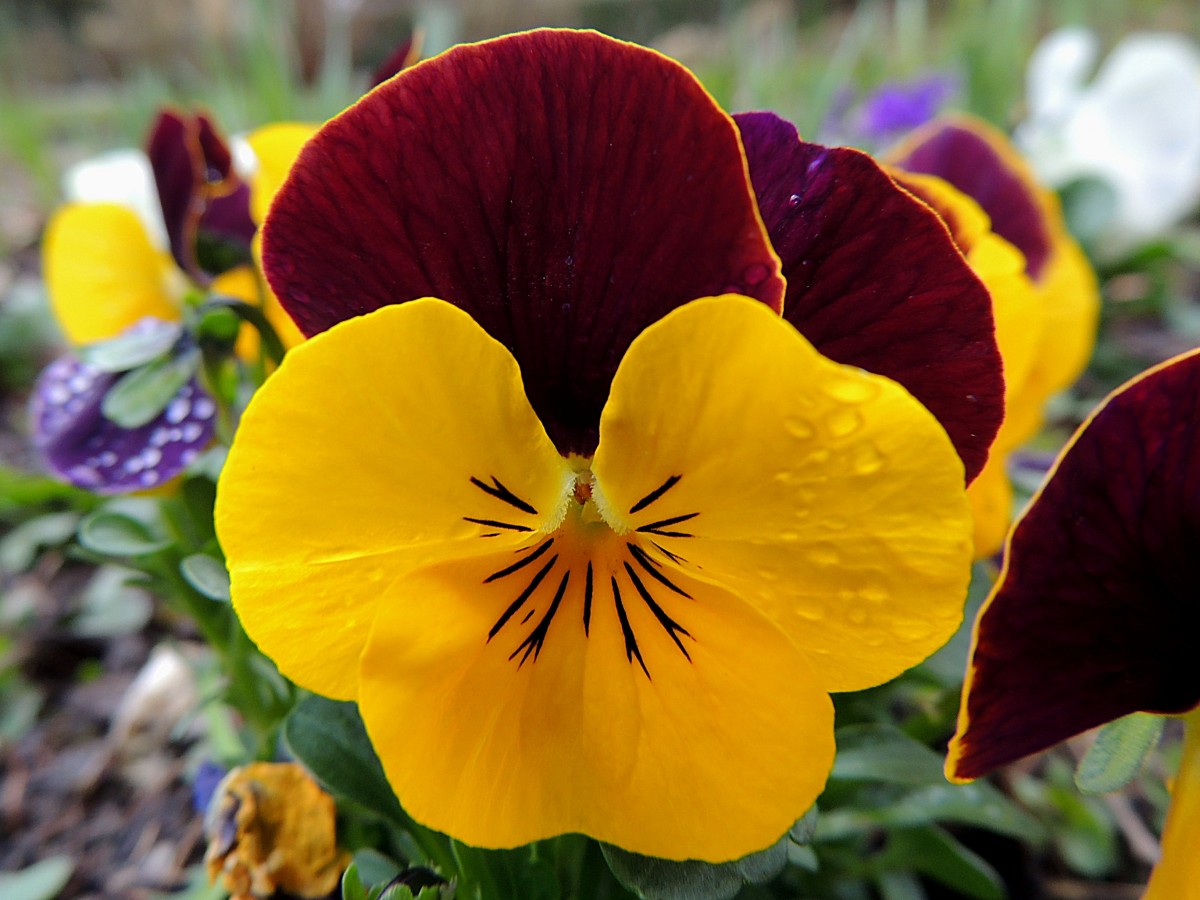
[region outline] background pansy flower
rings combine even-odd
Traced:
[[[986,438],[961,433],[959,451],[978,467],[998,419],[1000,382],[988,299],[934,214],[899,190],[862,154],[826,154],[783,130],[783,157],[752,186],[738,129],[685,69],[655,53],[589,33],[542,31],[459,48],[403,72],[324,127],[305,148],[270,212],[265,231],[265,271],[309,340],[294,351],[246,409],[218,490],[217,528],[232,575],[234,604],[248,632],[292,679],[327,696],[356,700],[391,783],[410,815],[470,843],[503,847],[574,830],[656,857],[727,860],[769,845],[814,801],[833,756],[831,691],[860,689],[892,678],[942,644],[958,623],[970,556],[963,466],[939,421],[896,382],[826,359],[779,312],[786,289],[780,271],[796,267],[788,298],[826,344],[919,375],[912,339],[947,351],[924,359],[975,382],[944,391],[946,406],[971,410]],[[935,282],[911,324],[893,308],[913,285],[875,269],[870,252],[898,242]],[[882,233],[865,210],[887,210]]]
[[[1084,731],[1137,711],[1188,715],[1184,753],[1164,836],[1163,856],[1146,896],[1158,900],[1193,897],[1200,882],[1200,857],[1194,852],[1200,825],[1200,685],[1194,663],[1193,641],[1198,627],[1192,570],[1200,529],[1200,468],[1197,464],[1196,424],[1200,419],[1200,352],[1195,351],[1151,369],[1110,395],[1074,437],[1010,537],[1004,572],[978,617],[957,732],[950,747],[946,773],[955,780],[967,780]]]
[[[982,557],[998,550],[1012,515],[1012,490],[1005,468],[1008,455],[1038,432],[1046,399],[1071,385],[1085,368],[1094,345],[1100,307],[1097,281],[1082,251],[1066,229],[1056,197],[1037,182],[1029,168],[1002,133],[982,121],[962,116],[940,118],[914,133],[886,155],[888,160],[902,172],[936,176],[973,200],[988,218],[991,231],[1021,253],[1025,273],[1035,292],[1038,311],[1019,298],[1020,286],[998,306],[998,335],[1005,358],[1007,390],[1005,420],[996,439],[991,458],[970,492],[977,521],[977,551]],[[944,191],[909,184],[923,198],[950,218],[967,221],[960,203]],[[987,254],[1004,269],[1008,264],[995,258],[994,244]]]
[[[232,155],[207,118],[164,111],[151,131],[148,154],[127,153],[83,167],[68,180],[69,195],[77,199],[56,212],[48,227],[44,247],[44,267],[51,306],[68,340],[81,349],[117,338],[171,357],[179,369],[196,347],[180,328],[188,291],[203,290],[257,304],[260,278],[247,264],[255,229],[250,207],[264,208],[296,151],[289,146],[279,152],[270,140],[261,141],[264,150],[263,173],[253,178],[253,188],[232,170]],[[181,471],[213,437],[215,403],[186,372],[179,377],[177,395],[163,398],[156,414],[133,421],[115,420],[104,414],[105,399],[128,369],[94,365],[94,353],[61,358],[41,375],[30,407],[34,441],[50,470],[75,484],[106,494],[155,487]],[[288,347],[303,338],[268,292],[263,312]],[[244,357],[257,353],[257,335],[244,327],[237,348]],[[153,196],[156,215],[145,211],[147,194]],[[150,363],[154,354],[137,360]]]
[[[1058,188],[1085,177],[1102,180],[1114,193],[1114,206],[1110,218],[1101,226],[1097,248],[1108,254],[1125,252],[1161,234],[1192,212],[1200,201],[1200,46],[1183,34],[1146,32],[1127,35],[1116,45],[1090,81],[1100,46],[1094,33],[1074,27],[1053,32],[1041,42],[1031,58],[1027,73],[1028,116],[1016,129],[1015,140],[1039,174],[1049,184]]]

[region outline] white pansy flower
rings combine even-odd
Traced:
[[[68,202],[91,203],[113,203],[129,208],[137,214],[154,244],[164,251],[170,245],[152,168],[146,154],[137,149],[118,149],[87,159],[69,168],[63,175],[63,193]]]
[[[1100,236],[1100,249],[1111,254],[1130,249],[1165,232],[1194,209],[1200,201],[1200,49],[1185,36],[1167,33],[1136,33],[1125,38],[1115,47],[1090,83],[1086,80],[1097,55],[1097,41],[1090,32],[1074,29],[1051,33],[1034,52],[1028,71],[1029,118],[1018,128],[1015,137],[1041,177],[1055,187],[1080,178],[1098,178],[1111,186],[1116,200],[1113,215]]]

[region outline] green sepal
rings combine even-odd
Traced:
[[[162,322],[160,327],[150,332],[138,332],[123,334],[107,340],[80,347],[77,352],[80,359],[91,367],[107,373],[118,373],[130,371],[165,356],[176,344],[182,334],[182,326],[177,323]]]
[[[160,358],[131,371],[119,380],[105,395],[101,407],[103,416],[124,429],[138,428],[154,420],[197,372],[201,357],[197,349],[193,348],[175,356]]]
[[[1075,784],[1083,794],[1096,795],[1117,791],[1129,784],[1140,772],[1146,757],[1157,745],[1162,734],[1165,720],[1162,716],[1145,713],[1134,713],[1106,725],[1099,731],[1094,742],[1077,766],[1074,777]]]

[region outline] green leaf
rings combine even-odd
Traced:
[[[180,573],[190,586],[203,596],[211,600],[228,603],[231,599],[230,594],[230,578],[224,563],[204,553],[191,554],[180,562]]]
[[[146,524],[129,516],[106,508],[92,513],[83,519],[78,528],[79,543],[86,549],[103,556],[112,557],[137,557],[154,553],[170,545],[168,541],[154,537]]]
[[[341,894],[342,900],[368,900],[367,889],[358,873],[356,863],[352,862],[347,868],[343,874],[341,882]]]
[[[613,874],[622,885],[643,900],[726,900],[735,896],[745,884],[764,884],[780,874],[788,862],[789,848],[811,839],[816,810],[810,810],[782,838],[769,848],[729,862],[716,864],[693,860],[681,861],[665,860],[634,853],[608,844],[600,844],[604,855]]]
[[[918,879],[912,873],[903,871],[888,871],[877,874],[876,882],[881,900],[927,900],[927,896]]]
[[[284,723],[284,739],[292,754],[331,792],[346,798],[390,821],[406,824],[408,820],[388,783],[360,718],[356,704],[311,695],[299,703]]]
[[[13,574],[26,571],[32,566],[43,548],[64,544],[74,536],[80,517],[76,512],[62,512],[42,515],[29,519],[11,530],[0,542],[0,572]]]
[[[1162,733],[1165,720],[1160,716],[1144,713],[1134,713],[1106,725],[1098,733],[1094,742],[1078,765],[1074,778],[1075,784],[1082,793],[1095,795],[1117,791],[1129,784],[1141,771],[1146,756],[1157,745]]]
[[[402,868],[394,861],[380,852],[367,847],[355,853],[353,860],[360,877],[365,885],[383,885],[395,878]]]
[[[944,784],[943,762],[938,754],[893,726],[866,724],[845,727],[836,731],[837,756],[830,776],[831,780],[880,782],[915,786]]]
[[[178,324],[164,323],[162,327],[156,329],[151,333],[141,333],[125,334],[112,339],[92,344],[79,348],[78,355],[82,361],[99,370],[111,373],[127,372],[162,357],[172,349],[182,333],[182,326]]]
[[[0,873],[0,897],[22,898],[20,900],[55,900],[71,878],[74,868],[74,863],[68,856],[60,855],[43,860],[15,873]]]
[[[941,828],[932,826],[923,828],[899,830],[892,833],[883,861],[894,865],[897,870],[915,870],[953,889],[962,895],[980,900],[1003,900],[1005,893],[1003,881],[992,866]]]
[[[193,349],[175,356],[158,359],[130,372],[119,380],[107,393],[102,402],[101,410],[105,418],[124,428],[136,428],[147,424],[157,417],[194,375],[200,361],[200,351]]]
[[[131,582],[141,577],[141,573],[117,566],[105,565],[97,569],[83,593],[79,612],[71,621],[71,631],[75,634],[88,637],[111,637],[136,633],[148,623],[153,613],[153,603],[149,594]]]

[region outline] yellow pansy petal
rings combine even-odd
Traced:
[[[1194,711],[1188,715],[1183,753],[1178,774],[1172,788],[1170,805],[1162,841],[1162,859],[1153,872],[1143,900],[1200,900],[1200,854],[1196,851],[1200,843],[1200,713]]]
[[[656,588],[669,629],[630,580],[628,540],[599,524],[594,532],[567,522],[553,547],[518,572],[496,578],[514,559],[512,553],[425,569],[397,584],[397,602],[382,605],[362,662],[359,703],[369,734],[403,807],[419,821],[477,846],[508,847],[566,832],[581,832],[636,852],[672,859],[729,860],[772,844],[812,803],[822,788],[833,758],[832,707],[804,657],[769,621],[728,592],[679,574],[674,585],[689,596]],[[510,614],[514,600],[545,569],[526,603]]]
[[[230,568],[234,605],[252,639],[297,683],[329,696],[354,696],[358,657],[378,603],[392,583],[416,565],[511,547],[558,516],[571,473],[527,403],[514,358],[461,311],[439,300],[426,299],[389,307],[340,324],[296,348],[252,400],[240,424],[219,484],[216,514],[218,534]]]
[[[44,242],[43,265],[51,307],[68,340],[76,346],[112,338],[146,316],[172,321],[181,316],[175,301],[176,291],[182,292],[182,285],[173,284],[172,278],[182,280],[167,255],[154,246],[135,212],[114,203],[70,204],[57,211],[47,226]]]
[[[211,289],[214,294],[234,298],[249,304],[258,305],[258,277],[250,266],[240,266],[216,276],[211,285]],[[235,350],[238,357],[246,360],[255,359],[258,355],[260,342],[257,330],[247,323],[241,323]]]
[[[1096,276],[1081,248],[1068,233],[1059,216],[1052,231],[1053,249],[1045,270],[1037,282],[1044,306],[1046,325],[1038,358],[1040,363],[1037,376],[1044,385],[1048,396],[1070,386],[1086,367],[1094,347],[1100,309],[1099,291]],[[1050,194],[1045,202],[1057,208],[1057,200]]]
[[[260,226],[265,218],[271,202],[285,180],[302,147],[319,129],[319,125],[303,123],[276,123],[258,129],[250,133],[246,139],[257,159],[257,166],[249,180],[251,192],[250,210],[253,221]]]
[[[772,618],[811,659],[827,690],[856,690],[886,681],[924,658],[949,638],[959,623],[969,574],[971,525],[960,462],[944,431],[927,411],[895,382],[829,361],[769,309],[744,298],[728,296],[692,302],[651,326],[634,342],[618,370],[600,423],[600,443],[592,466],[605,518],[676,555],[685,569],[735,592]]]
[[[974,537],[975,559],[981,559],[991,556],[1000,551],[1012,521],[1013,505],[1013,488],[1005,470],[1007,451],[1000,453],[994,451],[978,478],[966,489],[971,506],[974,525]]]

